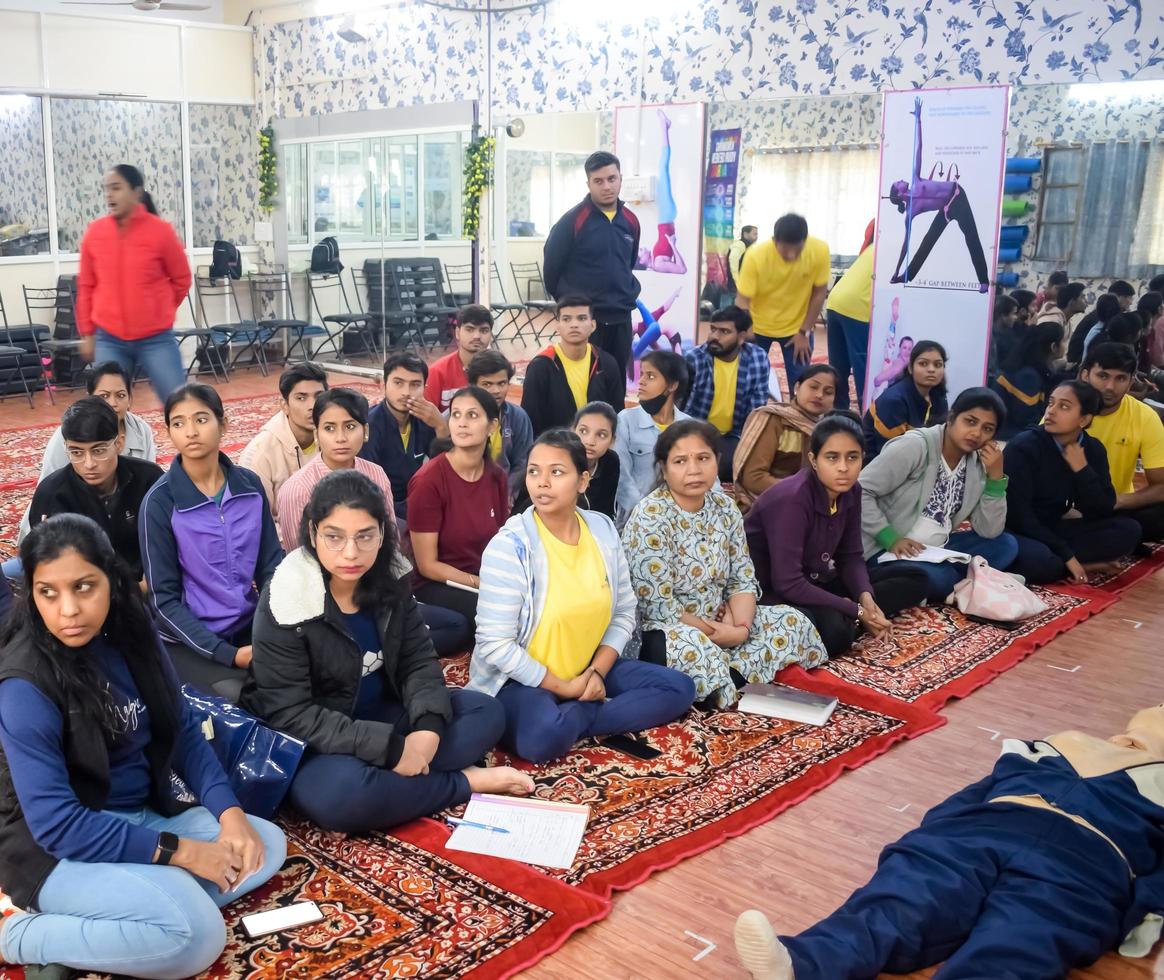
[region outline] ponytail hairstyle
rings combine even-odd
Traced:
[[[107,681],[95,667],[93,659],[68,648],[49,631],[36,605],[33,587],[37,568],[74,549],[82,559],[98,568],[108,580],[110,606],[102,631],[110,644],[119,651],[132,668],[136,664],[160,667],[160,642],[138,586],[125,562],[118,556],[105,532],[91,518],[71,513],[57,514],[32,529],[21,543],[19,551],[24,577],[23,595],[17,599],[0,639],[5,647],[21,634],[28,634],[35,651],[65,695],[66,702],[102,729],[108,746],[121,731],[113,714]]]
[[[118,164],[112,169],[127,183],[131,189],[140,190],[142,203],[150,214],[158,215],[158,211],[149,192],[144,189],[144,177],[137,167],[127,164]]]

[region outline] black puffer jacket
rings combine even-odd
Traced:
[[[351,755],[376,766],[391,768],[398,762],[405,742],[390,723],[352,718],[362,674],[363,654],[325,584],[323,572],[315,558],[301,547],[287,555],[262,593],[253,624],[253,662],[239,705],[277,728],[306,742],[311,749],[321,753]],[[410,729],[442,733],[451,716],[451,702],[437,657],[416,603],[410,595],[387,604],[377,615],[387,692],[404,706]]]

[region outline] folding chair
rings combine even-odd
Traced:
[[[523,326],[519,319],[519,313],[525,317],[525,325],[528,329],[535,342],[539,339],[536,325],[528,307],[524,304],[509,302],[496,262],[491,262],[491,285],[501,300],[491,302],[491,307],[496,314],[504,313],[509,315],[509,325],[514,327],[513,340],[525,343],[522,339],[522,330]],[[502,339],[504,327],[495,334],[495,341]]]
[[[30,406],[33,407],[33,395],[25,369],[30,369],[34,379],[40,380],[42,366],[36,352],[34,330],[26,325],[23,329],[28,329],[31,349],[20,345],[14,340],[12,330],[7,317],[2,295],[0,295],[0,319],[3,323],[4,343],[0,344],[0,374],[6,370],[8,374],[0,383],[0,402],[10,393],[9,388],[13,386],[13,382],[18,379]],[[6,365],[4,362],[9,360],[12,364]]]
[[[401,306],[394,278],[386,264],[382,266],[379,261],[368,259],[362,269],[352,269],[351,274],[355,293],[360,312],[367,313],[370,318],[370,335],[373,347],[379,355],[385,354],[403,338],[412,332],[413,314]]]
[[[304,359],[310,360],[310,351],[307,345],[308,337],[331,337],[326,329],[296,317],[288,272],[284,271],[250,273],[248,277],[252,308],[252,314],[265,338],[262,342],[266,344],[280,333],[293,339],[285,349],[283,361],[288,363],[296,347],[302,347],[305,354]]]
[[[200,326],[192,294],[188,293],[186,300],[192,323],[191,327],[175,327],[174,334],[180,348],[183,340],[194,339],[196,343],[194,355],[186,369],[187,379],[192,373],[196,378],[208,370],[214,375],[215,381],[229,382],[229,373],[220,349],[214,341],[214,331],[207,326]]]
[[[327,335],[327,340],[316,352],[329,345],[335,350],[337,358],[344,360],[346,336],[351,333],[363,349],[363,355],[374,361],[378,359],[374,336],[369,339],[374,318],[369,313],[353,311],[340,273],[307,271],[308,298]],[[325,314],[321,302],[340,308],[338,312]],[[334,333],[329,325],[335,326]]]
[[[545,288],[543,276],[539,261],[521,263],[510,263],[511,273],[517,289],[517,297],[531,313],[531,319],[536,322],[536,317],[546,312],[556,316],[556,303],[549,298]],[[540,343],[542,333],[548,326],[540,328],[534,327],[536,340]],[[535,287],[540,296],[534,297]]]
[[[458,312],[457,307],[450,305],[444,294],[439,260],[426,258],[388,259],[387,264],[395,283],[400,306],[412,314],[411,332],[421,350],[436,351],[450,342],[449,325]]]
[[[38,358],[44,366],[46,355],[51,365],[47,386],[51,401],[55,403],[53,386],[75,386],[82,374],[79,368],[81,342],[75,322],[75,276],[59,276],[56,287],[23,287],[27,314]],[[69,369],[67,376],[60,369],[60,358]],[[42,322],[42,317],[49,320],[50,326]]]
[[[225,359],[219,351],[220,359],[227,370],[234,368],[247,353],[253,353],[253,361],[264,377],[269,373],[263,344],[270,340],[270,335],[265,336],[254,319],[243,319],[231,278],[214,278],[201,266],[195,278],[195,290],[197,299],[198,321],[211,332],[210,343],[219,348],[225,347],[227,351]],[[231,346],[240,343],[244,346],[232,356],[230,352]],[[208,309],[221,309],[221,319],[209,313]]]
[[[444,270],[448,297],[453,304],[459,307],[469,304],[472,300],[472,264],[456,265],[444,264]]]

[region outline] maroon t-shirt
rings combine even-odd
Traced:
[[[486,462],[484,475],[476,482],[466,481],[456,473],[444,453],[426,463],[409,479],[407,528],[422,533],[437,533],[437,559],[469,574],[478,575],[484,549],[509,516],[507,477],[504,471],[493,462]],[[429,581],[417,574],[416,588]]]

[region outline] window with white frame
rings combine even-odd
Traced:
[[[800,148],[788,150],[759,150],[752,155],[749,184],[741,208],[740,225],[752,224],[761,229],[762,236],[768,234],[779,216],[789,212],[801,213],[807,221],[810,235],[825,241],[834,255],[857,255],[868,223],[875,216],[878,197],[880,154],[877,148]]]
[[[558,216],[585,196],[587,184],[583,165],[588,155],[583,153],[520,149],[510,148],[506,154],[506,232],[509,238],[545,237]]]

